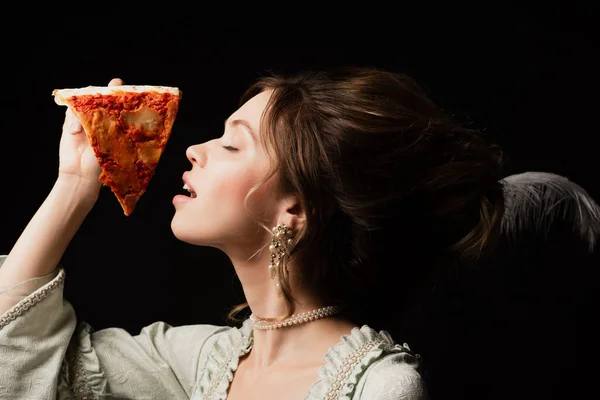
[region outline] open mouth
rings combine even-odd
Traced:
[[[182,188],[188,192],[189,192],[191,198],[196,198],[196,193],[189,187],[187,183],[186,182]]]

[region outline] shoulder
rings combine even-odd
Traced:
[[[412,351],[406,343],[402,345],[395,341],[386,330],[378,331],[366,325],[352,329],[351,333],[342,337],[342,341],[331,349],[327,356],[328,362],[321,375],[327,380],[330,375],[336,377],[329,385],[332,391],[327,395],[341,395],[344,399],[363,400],[427,400],[425,384],[422,378],[422,361],[420,356]],[[324,396],[314,396],[320,399]]]
[[[144,327],[135,335],[121,328],[107,328],[96,331],[86,323],[80,323],[75,338],[69,346],[68,359],[73,360],[84,370],[89,371],[103,370],[106,376],[117,376],[130,373],[142,382],[152,382],[170,391],[170,382],[163,381],[172,376],[184,390],[186,394],[190,395],[203,370],[212,358],[212,354],[224,337],[231,337],[235,331],[234,327],[205,324],[185,325],[174,326],[162,321],[157,321]]]
[[[232,327],[207,324],[186,325],[174,326],[162,321],[158,321],[142,328],[140,334],[142,335],[169,340],[173,339],[179,342],[183,340],[199,341],[203,342],[217,335],[232,331]]]
[[[224,326],[207,324],[185,325],[173,326],[161,321],[159,321],[144,327],[136,337],[138,342],[152,348],[160,353],[185,354],[200,354],[210,350],[221,337],[226,336],[230,336],[236,329],[228,326]],[[110,331],[106,331],[106,335],[110,335]]]
[[[365,372],[363,386],[360,396],[361,399],[396,400],[427,400],[426,388],[420,370],[420,358],[409,352],[400,351],[388,354],[371,365]]]
[[[171,363],[183,363],[188,364],[192,362],[199,364],[203,358],[203,354],[211,348],[219,337],[228,334],[234,328],[223,326],[205,324],[173,326],[163,321],[157,321],[144,327],[136,334],[132,334],[121,328],[107,328],[96,331],[86,323],[80,323],[75,335],[79,337],[78,343],[87,343],[100,351],[111,352],[118,348],[118,353],[131,357],[138,357],[142,355],[153,357],[158,357]]]

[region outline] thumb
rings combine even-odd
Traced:
[[[123,80],[119,78],[114,78],[109,82],[108,86],[119,86],[124,84]]]
[[[63,127],[63,129],[68,131],[69,133],[74,135],[79,134],[83,132],[83,127],[70,108],[67,108],[65,120]]]
[[[68,106],[66,113],[65,121],[63,126],[63,130],[67,130],[70,134],[74,135],[79,134],[84,132],[83,126],[81,124],[70,108]],[[112,78],[108,84],[108,86],[118,86],[123,85],[124,82],[119,78]]]

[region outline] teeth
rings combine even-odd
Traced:
[[[187,184],[186,182],[183,187],[183,189],[189,192],[192,198],[195,198],[196,197],[196,193],[190,189],[188,185]]]

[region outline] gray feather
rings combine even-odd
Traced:
[[[554,221],[561,219],[569,221],[573,224],[573,228],[588,245],[590,251],[593,251],[600,232],[600,207],[581,186],[563,176],[551,173],[530,171],[509,176],[503,179],[506,205],[505,214],[502,221],[501,228],[506,235],[513,236],[525,230],[534,230],[540,232],[547,233]]]

